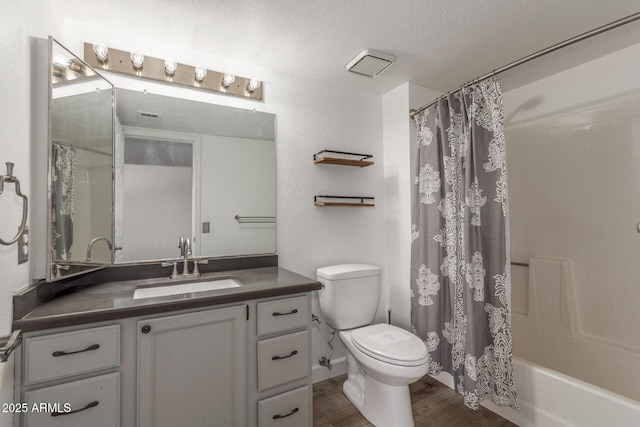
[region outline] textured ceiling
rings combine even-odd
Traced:
[[[594,28],[639,11],[639,0],[317,0],[122,0],[94,1],[56,0],[56,6],[63,16],[80,21],[111,26],[163,41],[186,46],[270,68],[324,81],[350,85],[358,89],[383,93],[407,81],[441,91],[446,91],[531,53]],[[397,63],[374,80],[345,72],[344,65],[363,49],[375,49],[398,56]],[[640,42],[626,38],[625,44]]]

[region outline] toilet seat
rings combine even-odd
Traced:
[[[414,335],[400,328],[386,324],[377,324],[356,329],[351,332],[351,340],[356,348],[371,357],[384,362],[396,365],[405,366],[416,366],[425,364],[428,359],[428,352],[425,343]]]

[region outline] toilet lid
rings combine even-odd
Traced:
[[[376,324],[353,330],[351,336],[352,341],[357,348],[368,355],[382,361],[398,365],[413,366],[425,363],[428,357],[428,352],[426,346],[423,341],[414,335],[400,328],[386,324]]]

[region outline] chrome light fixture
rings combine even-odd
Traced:
[[[235,80],[235,75],[225,73],[222,81],[222,85],[224,88],[228,88]]]
[[[97,43],[92,45],[92,49],[96,57],[101,63],[105,63],[108,59],[108,50],[107,46],[101,43]]]
[[[172,59],[166,59],[164,63],[164,65],[165,71],[167,75],[172,76],[174,75],[177,69],[177,62]]]
[[[252,93],[256,90],[261,86],[261,81],[254,78],[251,78],[248,83],[247,86],[247,92]]]
[[[196,66],[195,68],[194,77],[197,82],[202,82],[206,76],[208,71],[207,70],[207,69],[202,67]]]
[[[130,57],[132,64],[135,69],[139,69],[142,68],[144,61],[144,55],[140,54],[141,53],[131,52]]]
[[[191,65],[183,64],[169,58],[146,57],[140,53],[109,48],[100,43],[84,43],[84,59],[88,64],[96,69],[120,74],[137,78],[142,78],[168,84],[208,91],[231,96],[254,100],[263,100],[264,83],[257,79],[252,79],[209,69],[201,66],[195,67]],[[76,64],[67,65],[67,70],[75,69]],[[59,67],[61,73],[66,73],[64,67]],[[86,71],[80,70],[85,75]]]
[[[67,58],[61,55],[54,55],[52,59],[52,62],[54,66],[61,68],[67,68],[71,65],[71,61]]]

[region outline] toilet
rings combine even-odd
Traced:
[[[416,381],[428,372],[429,355],[425,343],[419,338],[403,329],[385,323],[371,324],[376,314],[380,292],[380,267],[364,264],[340,264],[317,269],[317,279],[322,285],[319,295],[320,308],[327,323],[339,333],[340,340],[345,344],[347,351],[348,377],[343,386],[343,391],[348,398],[371,423],[378,427],[401,427],[414,426],[408,385]]]

